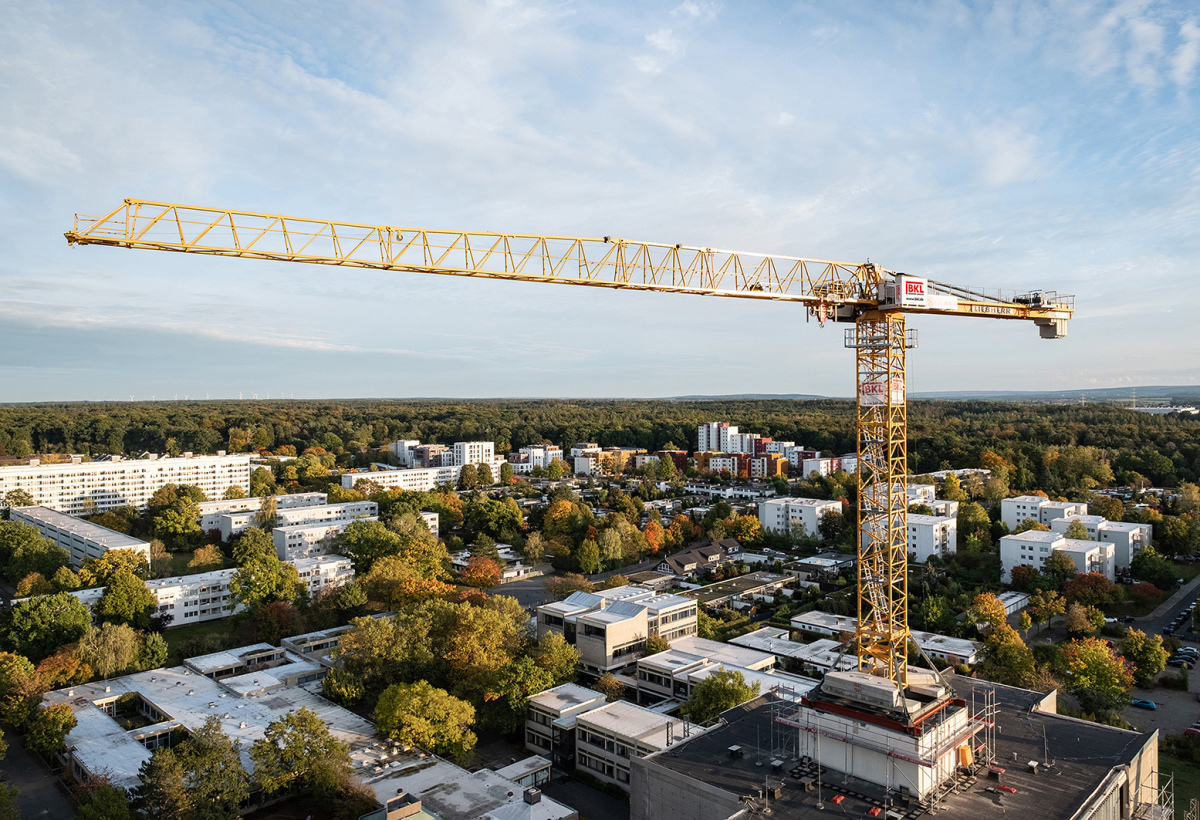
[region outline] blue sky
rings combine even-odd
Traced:
[[[65,245],[73,213],[103,214],[129,196],[370,223],[631,238],[880,264],[955,284],[1075,293],[1079,310],[1066,341],[1041,341],[1034,327],[981,319],[915,318],[921,341],[910,362],[910,390],[1063,389],[1200,382],[1200,323],[1195,320],[1200,232],[1200,8],[1189,2],[576,3],[572,2],[136,3],[0,3],[0,401],[196,397],[655,396],[757,392],[852,395],[853,359],[836,327],[808,324],[797,306],[355,271]]]

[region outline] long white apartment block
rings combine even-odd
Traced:
[[[842,513],[843,508],[842,501],[787,497],[761,501],[758,504],[758,518],[763,527],[774,532],[791,533],[801,526],[806,534],[813,536],[818,534],[821,519],[832,512]]]
[[[940,558],[956,553],[957,525],[957,517],[942,517],[913,513],[909,513],[907,517],[908,527],[908,551],[910,560],[924,562],[934,555]]]
[[[516,453],[511,453],[506,457],[515,474],[530,473],[535,467],[548,468],[555,459],[563,460],[563,450],[557,446],[543,444],[523,447]]]
[[[31,496],[35,504],[68,514],[86,514],[95,504],[95,511],[103,511],[122,506],[144,508],[157,490],[170,483],[196,486],[210,498],[219,498],[232,486],[238,486],[248,495],[250,476],[250,454],[203,456],[185,455],[180,457],[129,459],[60,464],[41,464],[36,462],[26,465],[0,467],[0,498],[10,491],[23,490]]]
[[[979,660],[980,645],[972,641],[943,635],[915,630],[911,630],[912,640],[923,650],[932,657],[953,665],[974,664]],[[816,611],[795,615],[791,620],[791,629],[806,633],[811,633],[833,637],[856,634],[857,618]]]
[[[1088,540],[1114,544],[1115,569],[1120,570],[1128,568],[1133,557],[1144,547],[1151,543],[1152,533],[1152,525],[1127,522],[1110,521],[1098,515],[1078,515],[1053,520],[1050,525],[1052,531],[1065,534],[1073,522],[1080,521],[1088,531]]]
[[[1023,533],[1008,535],[1000,538],[1001,582],[1010,583],[1012,570],[1018,566],[1029,566],[1041,571],[1051,554],[1062,551],[1074,561],[1078,573],[1098,572],[1110,580],[1115,580],[1115,544],[1078,539],[1068,539],[1060,532],[1028,531]]]
[[[36,527],[42,536],[69,552],[72,566],[79,569],[86,558],[98,558],[109,550],[131,549],[143,555],[148,563],[150,559],[150,543],[129,535],[61,513],[43,506],[13,508],[9,511],[11,520]]]
[[[1048,526],[1056,519],[1087,515],[1087,504],[1080,502],[1055,502],[1039,496],[1030,495],[1004,499],[1001,503],[1001,520],[1013,531],[1028,519]]]
[[[377,516],[369,515],[331,522],[305,523],[275,527],[272,531],[272,538],[278,557],[285,561],[293,561],[302,558],[328,554],[333,547],[334,539],[355,521],[378,521]],[[421,512],[420,516],[434,537],[439,537],[439,518],[437,513]]]
[[[363,480],[372,482],[386,490],[398,490],[419,492],[434,490],[443,485],[457,486],[463,465],[445,466],[346,473],[341,476],[343,489],[353,489],[356,482]],[[469,463],[475,464],[484,463],[488,464],[494,481],[499,481],[500,467],[506,462],[506,458],[493,456],[490,460]]]
[[[233,611],[228,608],[230,598],[229,583],[238,569],[228,568],[190,575],[146,580],[147,588],[156,596],[158,614],[171,616],[170,628],[223,619],[245,608],[239,604]],[[346,583],[354,578],[352,561],[344,556],[329,555],[292,561],[311,596],[330,585]],[[74,591],[70,593],[91,608],[98,602],[105,592],[104,586]]]
[[[238,499],[223,499],[198,503],[200,527],[202,531],[220,528],[220,515],[249,512],[254,514],[260,510],[266,497],[250,497]],[[276,495],[275,500],[277,510],[301,507],[325,505],[328,501],[326,493],[312,492],[306,493]]]
[[[378,515],[378,504],[370,501],[354,501],[340,503],[308,506],[277,508],[276,521],[278,526],[348,522],[361,518]],[[254,525],[257,512],[222,513],[218,520],[222,539],[227,541],[233,536]]]
[[[661,595],[640,587],[625,586],[593,593],[574,592],[564,600],[538,606],[537,629],[539,639],[549,632],[557,632],[581,651],[580,666],[587,673],[597,675],[627,667],[633,664],[649,636],[656,635],[669,642],[695,635],[697,631],[697,604],[694,599],[670,594]]]

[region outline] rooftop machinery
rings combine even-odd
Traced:
[[[860,671],[888,679],[902,692],[908,688],[907,494],[906,352],[916,345],[916,332],[905,327],[907,313],[1027,320],[1039,326],[1041,338],[1064,338],[1075,299],[1044,290],[1022,293],[971,290],[889,270],[869,262],[860,264],[636,241],[609,236],[591,238],[410,228],[319,220],[128,199],[102,218],[76,216],[74,228],[65,234],[69,244],[107,246],[386,270],[797,303],[820,322],[854,322],[845,332],[845,346],[856,351],[858,480],[858,560],[856,652]]]

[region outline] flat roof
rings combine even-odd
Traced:
[[[819,627],[837,632],[855,632],[857,627],[857,618],[818,611],[812,611],[792,616],[790,624],[795,628],[803,629],[807,626]]]
[[[792,580],[790,576],[760,571],[722,581],[683,593],[687,596],[705,604],[728,597],[750,593],[767,586]]]
[[[539,771],[550,768],[552,764],[550,760],[540,755],[535,755],[495,770],[496,774],[514,781]]]
[[[699,656],[711,661],[742,667],[749,667],[774,658],[770,653],[745,647],[692,636],[686,636],[672,641],[672,649]]]
[[[47,525],[101,545],[109,549],[129,548],[138,550],[150,548],[148,542],[120,532],[41,506],[18,507],[13,510],[27,517],[35,519]]]
[[[934,524],[949,521],[956,521],[956,516],[939,516],[914,513],[907,513],[907,521],[912,524]]]
[[[261,642],[233,649],[216,652],[190,658],[185,661],[186,665],[202,674],[236,666],[242,663],[245,655],[268,650],[275,650],[280,649],[269,643]]]
[[[799,658],[804,651],[806,644],[791,641],[788,637],[789,630],[780,628],[766,627],[750,633],[730,639],[730,643],[756,650],[790,658]]]
[[[1010,540],[1016,541],[1053,543],[1063,538],[1062,533],[1050,531],[1029,530],[1024,532],[1002,536],[1001,541]]]
[[[617,701],[604,705],[577,717],[577,725],[584,725],[626,737],[657,749],[669,746],[667,736],[669,730],[672,743],[684,738],[684,721],[666,716],[647,708],[623,701]],[[691,727],[692,733],[699,732],[699,727]]]
[[[559,713],[597,700],[604,701],[606,696],[596,691],[574,683],[565,683],[531,696],[528,702]]]

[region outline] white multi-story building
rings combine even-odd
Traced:
[[[839,457],[831,457],[823,458],[819,457],[804,459],[801,463],[801,476],[807,478],[815,472],[821,476],[827,476],[836,472],[854,473],[857,469],[857,454],[847,454]],[[789,463],[793,463],[789,458]]]
[[[125,534],[56,511],[43,506],[12,508],[10,512],[10,520],[36,527],[43,537],[69,552],[71,564],[78,570],[86,558],[98,558],[109,550],[130,549],[142,555],[149,564],[150,548],[149,543]]]
[[[528,473],[535,467],[548,468],[555,459],[563,460],[563,452],[561,448],[547,444],[524,446],[516,453],[510,453],[507,460],[513,468],[514,473]]]
[[[293,561],[298,559],[328,554],[333,547],[334,538],[354,522],[347,520],[329,523],[306,523],[276,527],[272,531],[272,539],[279,559],[285,561]],[[376,516],[368,516],[355,520],[374,521],[379,520]]]
[[[157,614],[171,616],[169,627],[183,626],[221,619],[241,611],[244,607],[240,604],[231,610],[229,584],[238,569],[228,568],[190,575],[146,580],[147,589],[157,598]],[[314,595],[329,585],[346,583],[355,577],[351,559],[336,555],[326,555],[293,561],[301,580],[307,587],[310,595]],[[91,608],[98,602],[105,592],[104,586],[74,591],[70,593]]]
[[[218,500],[202,502],[198,504],[200,527],[202,531],[220,528],[220,515],[245,512],[254,513],[261,509],[264,497],[252,497],[238,499]],[[287,509],[296,507],[319,506],[327,503],[327,494],[318,492],[275,495],[276,509]]]
[[[644,757],[655,753],[703,733],[706,729],[646,708],[623,701],[617,701],[580,713],[576,718],[576,765],[599,780],[613,784],[628,791],[630,780],[630,759]]]
[[[763,527],[774,532],[791,533],[801,526],[806,534],[814,536],[818,534],[821,519],[832,512],[842,513],[843,508],[842,501],[787,497],[760,501],[758,505],[758,518]]]
[[[182,457],[170,458],[115,459],[83,463],[43,464],[34,459],[29,465],[0,467],[0,499],[10,491],[23,490],[31,496],[35,505],[74,515],[85,514],[125,506],[145,508],[153,494],[167,484],[197,486],[208,498],[219,498],[232,486],[240,487],[244,493],[249,493],[250,454],[201,456],[185,453]]]
[[[368,501],[355,501],[313,506],[276,508],[276,525],[283,527],[304,524],[348,523],[356,519],[372,517],[378,515],[378,506],[376,502]],[[257,512],[224,513],[218,517],[220,531],[222,539],[227,541],[233,536],[254,525]]]
[[[1150,544],[1152,536],[1152,526],[1148,524],[1108,521],[1101,516],[1091,515],[1082,515],[1055,519],[1050,523],[1051,531],[1065,534],[1073,522],[1078,521],[1084,525],[1087,530],[1089,540],[1113,544],[1115,568],[1121,570],[1128,568],[1133,557],[1144,547]]]
[[[1061,532],[1028,531],[1023,533],[1008,535],[1000,538],[1001,580],[1005,583],[1011,582],[1011,573],[1015,567],[1025,565],[1041,571],[1050,555],[1056,552],[1063,552],[1073,559],[1078,573],[1098,572],[1110,580],[1115,580],[1115,546],[1111,543],[1095,542],[1086,540],[1065,538]]]
[[[957,525],[957,517],[942,517],[913,513],[909,513],[907,517],[908,527],[908,550],[910,561],[925,562],[932,556],[942,558],[956,552]]]
[[[413,450],[422,443],[418,440],[399,440],[388,445],[388,448],[397,458],[399,466],[409,468],[416,466]]]
[[[698,425],[698,439],[697,452],[729,452],[729,437],[738,435],[738,428],[725,422],[711,422]]]
[[[1028,519],[1047,526],[1057,519],[1087,515],[1087,504],[1080,502],[1054,502],[1043,497],[1030,495],[1004,499],[1001,503],[1001,520],[1013,531]]]
[[[906,493],[909,504],[930,504],[935,501],[936,493],[936,486],[929,484],[910,484],[906,484]]]
[[[795,441],[779,441],[773,440],[764,443],[764,452],[772,454],[778,454],[787,457],[787,452],[789,448],[796,448]]]
[[[669,642],[697,634],[697,604],[694,599],[670,594],[660,595],[644,588],[625,586],[593,593],[576,592],[564,600],[543,605],[538,608],[537,625],[539,639],[549,632],[557,632],[580,650],[580,668],[590,674],[598,675],[631,666],[650,635],[656,635]]]
[[[442,466],[464,466],[468,464],[474,465],[484,463],[490,466],[496,461],[493,442],[487,441],[475,441],[471,442],[455,442],[442,456]]]
[[[980,645],[970,640],[956,638],[916,630],[912,630],[910,634],[917,645],[932,657],[952,665],[973,664],[978,661]],[[791,629],[806,633],[812,633],[834,637],[845,635],[854,635],[857,627],[857,618],[814,611],[794,616],[791,620]]]

